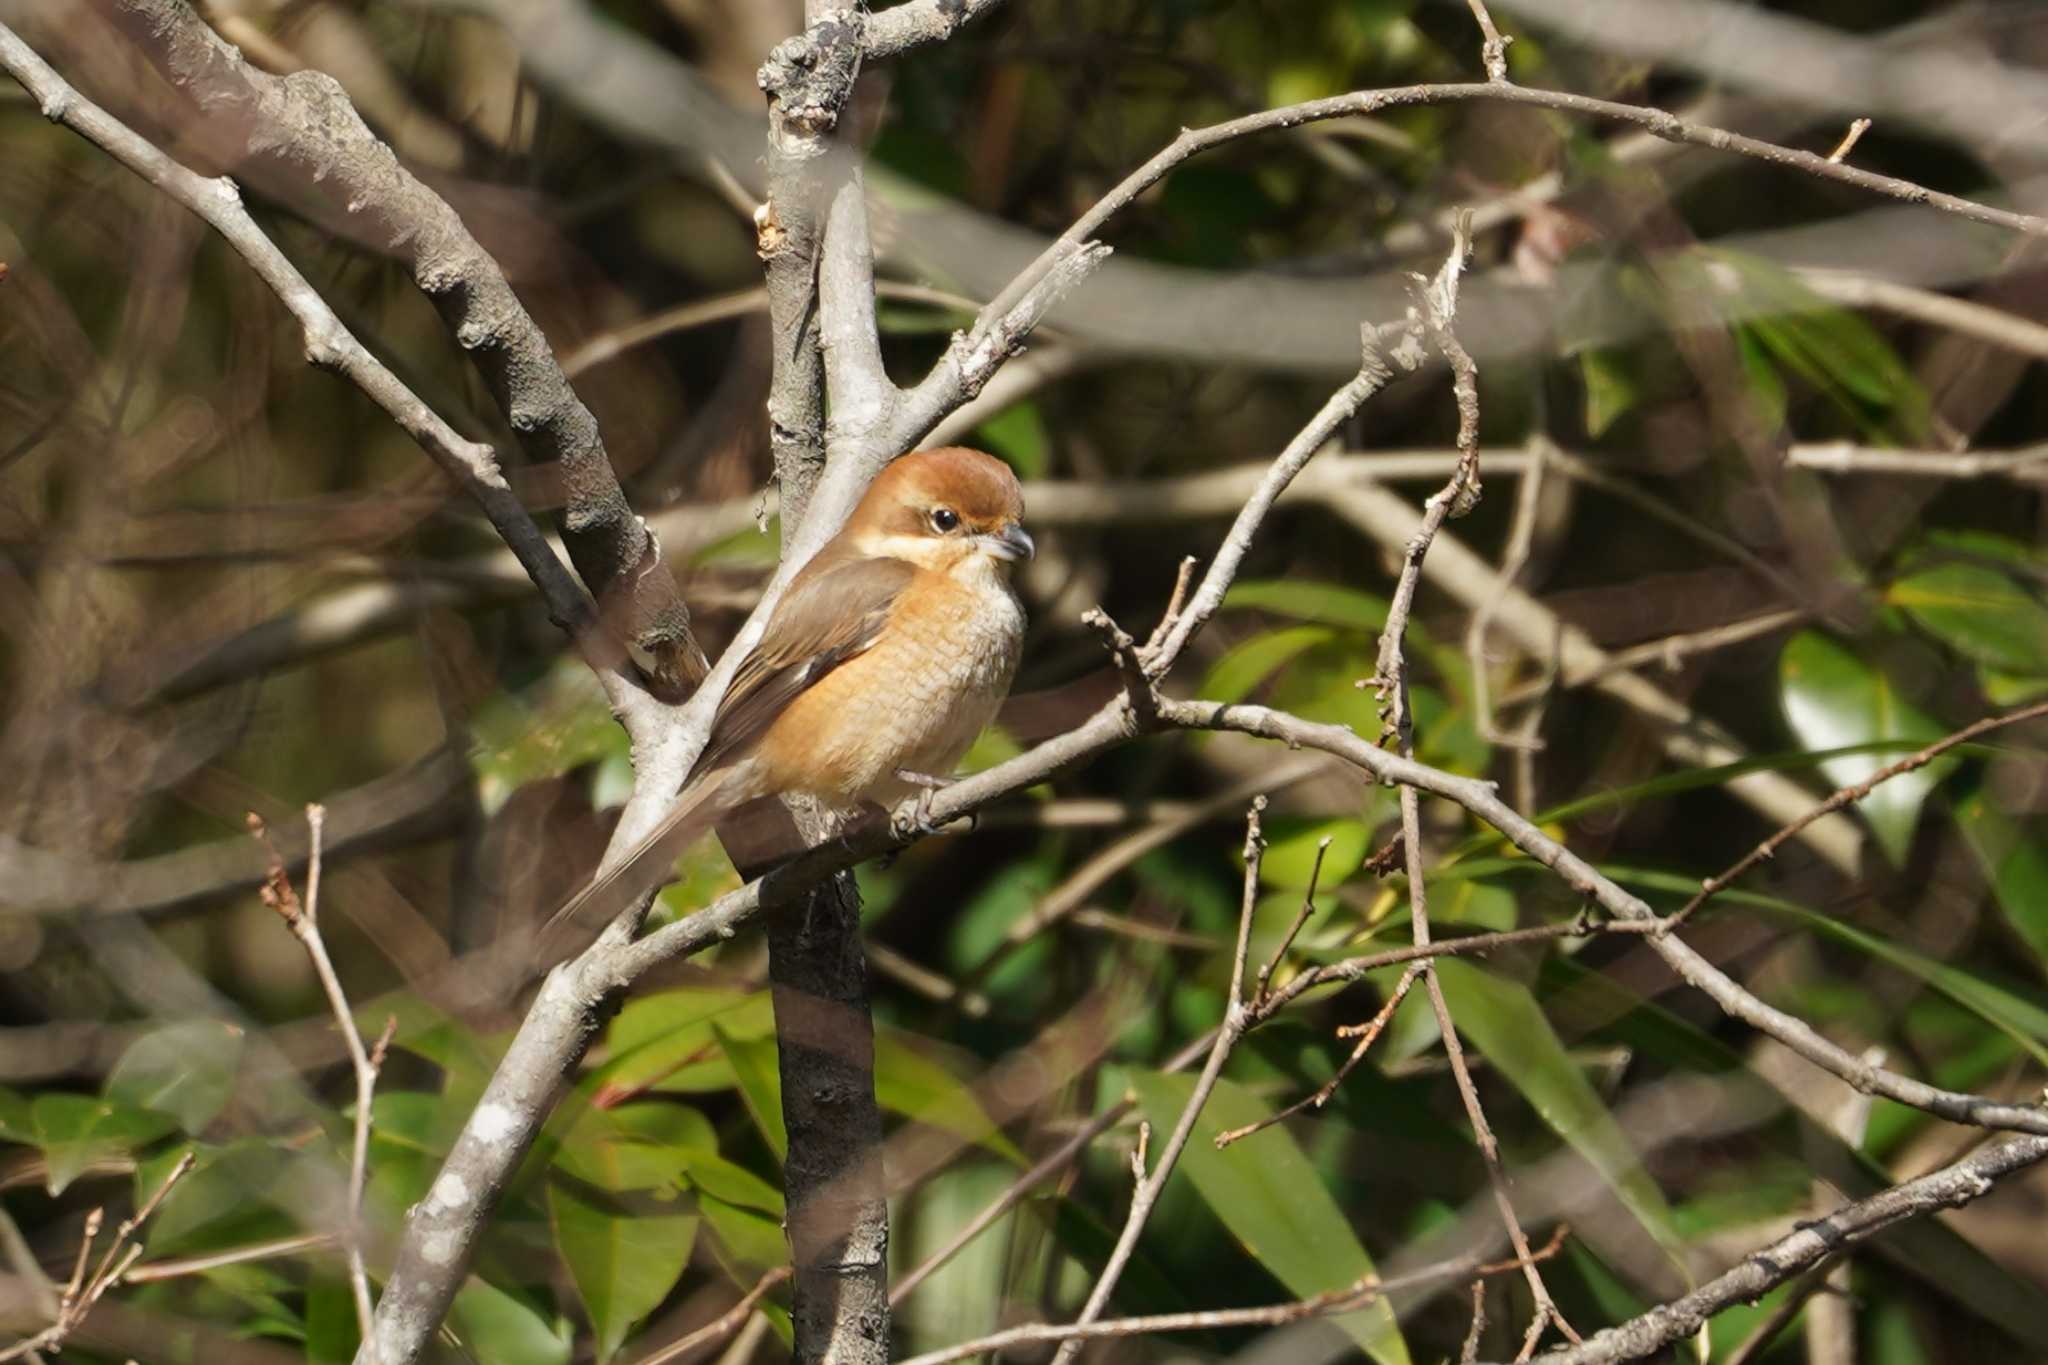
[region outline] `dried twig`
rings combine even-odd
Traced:
[[[1582,1343],[1538,1357],[1538,1365],[1611,1365],[1650,1358],[1667,1345],[1689,1338],[1713,1315],[1739,1302],[1753,1302],[1768,1290],[1809,1270],[1845,1249],[1903,1220],[1966,1204],[1986,1194],[1998,1180],[2048,1159],[2048,1137],[2029,1136],[1999,1143],[1931,1174],[1890,1188],[1800,1224],[1789,1234],[1745,1257],[1738,1265],[1678,1299],[1652,1309],[1623,1324],[1599,1332]]]
[[[1383,632],[1373,684],[1381,700],[1384,738],[1392,737],[1402,759],[1413,758],[1413,731],[1403,639],[1422,565],[1438,530],[1448,517],[1468,512],[1480,493],[1477,441],[1478,413],[1476,366],[1453,333],[1458,281],[1470,245],[1470,218],[1462,215],[1454,226],[1452,252],[1436,279],[1417,291],[1420,326],[1451,366],[1460,416],[1458,442],[1460,460],[1446,485],[1426,502],[1422,527],[1409,543]],[[1437,1019],[1444,1051],[1484,1161],[1496,1203],[1536,1305],[1518,1360],[1530,1357],[1545,1328],[1553,1322],[1572,1340],[1579,1340],[1547,1289],[1513,1205],[1498,1147],[1466,1063],[1449,1007],[1430,959],[1422,958],[1417,965]],[[1399,788],[1399,806],[1415,947],[1420,951],[1430,945],[1425,865],[1420,833],[1419,798],[1412,785]]]
[[[1334,837],[1325,835],[1318,843],[1307,886],[1303,893],[1302,904],[1295,918],[1268,960],[1259,969],[1253,994],[1254,1004],[1262,1004],[1267,999],[1269,985],[1273,973],[1293,944],[1315,909],[1314,899],[1325,859]]]
[[[1776,854],[1777,850],[1815,820],[1860,801],[1883,782],[1923,767],[1950,750],[2008,725],[2048,716],[2048,700],[1999,715],[1983,718],[1906,757],[1884,767],[1859,782],[1842,787],[1798,819],[1780,828],[1723,872],[1709,878],[1687,903],[1663,921],[1664,932],[1674,930],[1733,882]]]
[[[246,818],[251,833],[270,851],[271,865],[261,895],[264,903],[280,914],[311,960],[347,1047],[356,1082],[355,1115],[343,1243],[362,1340],[374,1365],[376,1345],[371,1331],[374,1309],[363,1249],[362,1207],[366,1188],[375,1085],[397,1025],[396,1015],[390,1016],[375,1044],[366,1047],[327,949],[318,921],[322,875],[322,838],[326,810],[316,803],[305,808],[310,837],[305,896],[302,902],[290,883],[284,860],[271,843],[264,821],[252,811]]]
[[[1503,83],[1508,80],[1506,49],[1513,39],[1502,35],[1497,29],[1483,0],[1468,0],[1469,6],[1483,35],[1482,60],[1490,82]]]
[[[1245,974],[1265,841],[1260,822],[1267,800],[1262,796],[1255,798],[1248,813],[1244,855],[1246,865],[1228,1003],[1204,1067],[1152,1170],[1144,1172],[1140,1153],[1138,1183],[1123,1228],[1074,1325],[1081,1329],[1098,1319],[1106,1307],[1156,1203],[1220,1077],[1223,1065],[1247,1028],[1249,1018],[1244,997]],[[1065,1365],[1079,1348],[1079,1337],[1067,1339],[1055,1356],[1055,1365]]]
[[[155,1190],[134,1213],[122,1221],[89,1276],[87,1272],[93,1247],[104,1219],[104,1210],[95,1207],[87,1216],[72,1274],[59,1294],[56,1320],[33,1336],[0,1348],[0,1361],[14,1360],[57,1349],[80,1325],[106,1292],[124,1279],[142,1253],[142,1247],[129,1240],[196,1163],[196,1155],[187,1150]]]
[[[1853,120],[1843,137],[1827,158],[1829,162],[1840,164],[1873,124],[1869,117],[1860,117]]]
[[[720,1317],[639,1359],[632,1365],[661,1365],[681,1358],[701,1347],[720,1341],[736,1332],[752,1315],[760,1300],[776,1287],[790,1278],[792,1272],[789,1266],[778,1266],[766,1271],[748,1292]]]
[[[1391,1020],[1413,985],[1426,969],[1425,961],[1417,961],[1404,972],[1377,1014],[1364,1025],[1339,1028],[1336,1033],[1339,1038],[1356,1037],[1358,1041],[1352,1052],[1329,1079],[1308,1096],[1252,1124],[1218,1133],[1213,1142],[1220,1149],[1312,1108],[1321,1108],[1333,1096],[1344,1080],[1360,1062]]]
[[[1515,1260],[1484,1264],[1469,1254],[1382,1280],[1370,1275],[1354,1284],[1300,1301],[1264,1307],[1176,1313],[1105,1321],[1027,1325],[914,1357],[901,1365],[940,1365],[978,1355],[999,1353],[1015,1345],[1062,1341],[1062,1356],[1087,1340],[1141,1336],[1164,1332],[1207,1330],[1252,1326],[1282,1326],[1312,1318],[1354,1311],[1401,1291],[1474,1275],[1496,1275],[1516,1268]],[[1531,1254],[1538,1260],[1552,1258],[1562,1246],[1562,1228],[1549,1245]]]

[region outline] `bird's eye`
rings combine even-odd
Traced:
[[[941,533],[950,533],[960,525],[960,519],[957,513],[949,508],[941,507],[931,511],[930,520],[935,530]]]

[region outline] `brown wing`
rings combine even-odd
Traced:
[[[805,566],[778,605],[760,642],[742,664],[715,713],[710,739],[693,772],[708,772],[751,745],[793,699],[840,665],[872,646],[882,630],[892,603],[917,571],[909,562],[888,558],[821,556]]]

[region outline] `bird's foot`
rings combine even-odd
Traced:
[[[909,815],[897,815],[891,818],[897,836],[904,838],[928,836],[937,833],[940,827],[932,820],[931,805],[936,792],[952,784],[954,779],[935,776],[900,768],[894,773],[898,780],[920,789],[914,809]],[[973,817],[969,817],[971,829]]]

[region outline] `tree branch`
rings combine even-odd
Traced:
[[[1904,1220],[1962,1206],[1988,1194],[2000,1180],[2048,1158],[2048,1137],[2027,1137],[2004,1141],[1936,1172],[1844,1206],[1800,1226],[1794,1232],[1751,1254],[1739,1265],[1679,1299],[1653,1309],[1620,1326],[1601,1331],[1583,1343],[1537,1357],[1539,1365],[1599,1365],[1647,1358],[1668,1345],[1691,1337],[1713,1315],[1738,1303],[1750,1302],[1844,1249]]]
[[[315,70],[278,78],[250,67],[181,0],[106,0],[120,26],[174,85],[199,103],[211,125],[233,130],[232,154],[269,173],[268,179],[323,204],[330,219],[366,228],[374,244],[402,262],[478,367],[532,460],[556,463],[567,497],[559,516],[562,539],[609,627],[645,654],[656,691],[673,698],[702,679],[707,664],[690,631],[688,611],[656,544],[621,492],[594,416],[575,394],[544,337],[500,270],[445,201],[411,174],[361,120],[339,83]]]
[[[880,59],[898,55],[922,45],[948,40],[963,26],[998,8],[1004,0],[907,0],[868,16],[862,41],[871,59]]]
[[[216,229],[300,321],[308,362],[340,373],[375,401],[477,502],[542,594],[553,620],[586,647],[595,617],[589,597],[562,566],[504,478],[492,448],[460,437],[357,341],[321,297],[249,216],[231,179],[205,179],[174,160],[72,88],[9,29],[0,24],[0,65],[37,99],[46,117],[73,129]]]

